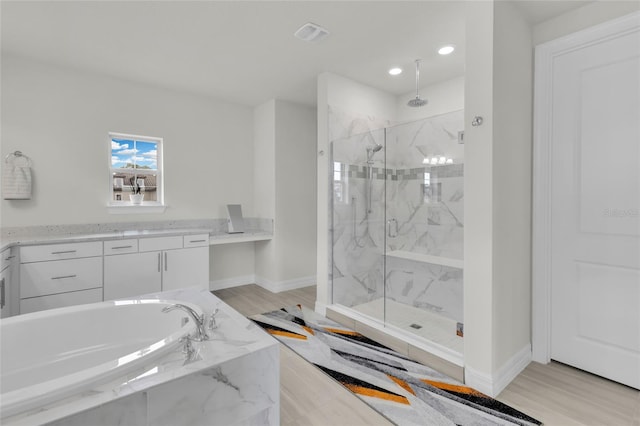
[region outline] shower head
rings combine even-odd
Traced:
[[[368,163],[372,163],[372,159],[374,154],[379,151],[383,148],[383,145],[379,144],[377,144],[373,146],[369,146],[366,148],[367,154],[367,161]]]
[[[416,59],[418,60],[415,60],[416,66],[416,96],[415,98],[408,101],[407,105],[410,107],[421,107],[427,104],[427,100],[420,98],[419,91],[419,69],[420,59]]]
[[[421,107],[427,104],[427,100],[425,100],[421,98],[418,96],[416,96],[416,98],[410,100],[407,104],[410,107]]]

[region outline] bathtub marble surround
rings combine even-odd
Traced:
[[[177,220],[159,221],[122,222],[99,224],[50,225],[0,228],[0,248],[16,244],[38,244],[59,241],[69,242],[159,236],[165,236],[183,234],[209,233],[212,240],[224,240],[240,236],[263,237],[267,238],[273,235],[273,219],[261,218],[244,218],[246,229],[245,234],[227,234],[227,219]]]
[[[207,291],[185,289],[147,295],[143,298],[185,301],[198,305],[208,314],[218,311],[215,317],[218,327],[210,332],[210,340],[203,342],[192,342],[196,353],[192,361],[187,361],[180,347],[152,364],[113,381],[96,385],[91,389],[52,404],[7,418],[2,418],[2,425],[32,424],[80,425],[93,424],[156,424],[160,425],[231,424],[279,424],[279,344],[258,327]]]

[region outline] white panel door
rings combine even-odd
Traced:
[[[630,31],[600,40],[554,57],[553,65],[553,123],[551,127],[551,251],[551,358],[640,389],[640,32]]]

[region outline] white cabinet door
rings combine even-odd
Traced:
[[[147,252],[119,255],[105,256],[104,261],[104,300],[109,300],[132,297],[143,294],[161,291],[162,263],[161,252]]]
[[[205,289],[209,289],[209,246],[204,247],[191,248],[176,250],[168,250],[163,253],[163,278],[162,291],[172,290],[181,288],[194,287]]]

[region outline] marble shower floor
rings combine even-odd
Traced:
[[[387,323],[408,332],[416,335],[422,338],[450,349],[462,355],[465,348],[463,338],[456,335],[456,321],[437,314],[391,300],[386,299],[386,319]],[[385,299],[381,298],[359,305],[353,306],[352,309],[356,311],[381,321],[384,321],[385,307]],[[411,327],[412,324],[423,326],[418,329]]]

